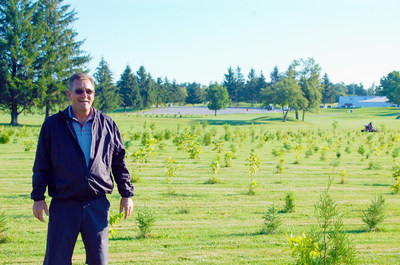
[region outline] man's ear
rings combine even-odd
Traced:
[[[68,88],[67,92],[67,96],[70,101],[71,93],[71,92]]]

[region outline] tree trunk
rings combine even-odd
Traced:
[[[295,111],[295,117],[298,121],[299,120],[299,116],[297,108]]]
[[[45,119],[47,119],[50,115],[50,102],[48,101],[46,102],[46,106]]]
[[[14,101],[12,104],[11,113],[11,121],[10,125],[14,126],[18,126],[19,125],[18,122],[18,114],[17,105]]]
[[[286,120],[288,113],[288,109],[286,112],[282,106],[283,116],[283,122],[286,122]]]
[[[215,116],[217,116],[217,110],[215,110]]]
[[[303,110],[302,121],[306,120],[305,119],[305,110]]]

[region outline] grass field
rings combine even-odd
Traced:
[[[356,256],[359,264],[400,264],[400,195],[392,192],[392,166],[400,160],[392,153],[400,144],[400,120],[395,120],[400,109],[388,108],[366,108],[353,111],[324,109],[317,113],[307,113],[305,122],[294,120],[292,111],[288,122],[282,123],[282,113],[207,116],[197,115],[138,115],[130,113],[111,114],[121,130],[129,155],[127,161],[132,172],[140,164],[131,160],[131,154],[143,147],[141,136],[144,132],[162,140],[158,141],[148,163],[137,174],[142,178],[135,186],[134,204],[136,209],[149,208],[155,212],[156,218],[152,238],[138,238],[139,231],[135,212],[129,219],[120,221],[115,227],[117,233],[110,241],[110,264],[293,264],[295,259],[291,257],[286,237],[290,235],[299,236],[311,225],[317,223],[314,206],[327,186],[328,177],[334,177],[330,191],[343,217],[345,233],[349,236],[357,251]],[[43,117],[38,115],[21,115],[18,121],[26,127],[12,128],[6,125],[10,119],[8,115],[0,114],[0,127],[11,134],[10,143],[0,145],[0,209],[8,219],[8,231],[9,241],[0,245],[0,264],[41,264],[44,256],[47,224],[37,221],[32,214],[30,197],[32,169],[37,139]],[[296,208],[294,213],[281,213],[282,224],[278,232],[273,234],[263,234],[264,221],[263,216],[272,204],[281,209],[285,204],[284,199],[287,192],[293,192]],[[369,232],[361,219],[361,214],[368,206],[371,200],[381,194],[385,200],[385,219],[376,232]],[[191,159],[188,153],[177,149],[173,139],[186,131],[191,133],[201,144],[199,158]],[[254,177],[258,184],[257,193],[252,196],[247,194],[250,182],[250,177],[245,161],[253,151],[262,159],[262,166]],[[164,160],[170,156],[183,166],[171,183],[177,194],[170,194],[164,175]],[[213,175],[210,166],[218,155],[214,143],[218,139],[222,145],[221,165],[218,176],[222,183],[216,184],[205,184]],[[85,253],[82,241],[78,239],[73,258],[73,264],[84,264]],[[119,208],[119,196],[116,188],[109,198],[111,205],[111,214],[116,214]],[[273,155],[273,149],[282,150],[285,170],[281,173],[277,173],[279,158]],[[363,126],[371,121],[380,130],[376,133],[360,133]],[[224,167],[224,152],[235,150],[231,167]],[[345,184],[340,184],[340,170],[346,170]],[[205,145],[203,140],[207,134],[211,144]],[[362,156],[358,151],[362,145],[366,152]],[[171,138],[166,139],[166,132],[171,133]],[[336,166],[332,166],[332,161],[336,161]]]

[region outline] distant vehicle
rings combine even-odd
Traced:
[[[372,125],[372,122],[368,123],[370,124],[364,125],[365,129],[362,129],[361,132],[377,132],[376,128]]]
[[[266,109],[269,111],[275,110],[274,109],[274,108],[272,104],[269,104]]]
[[[291,109],[287,106],[284,106],[284,111],[289,111]]]

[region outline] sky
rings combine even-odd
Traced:
[[[207,85],[211,82],[222,82],[229,67],[235,68],[239,66],[246,78],[252,67],[259,76],[262,71],[267,80],[273,68],[277,66],[280,72],[285,72],[293,60],[312,57],[322,67],[322,74],[327,73],[333,83],[362,83],[367,90],[372,84],[379,85],[380,78],[395,70],[400,71],[400,36],[398,32],[400,24],[400,1],[394,0],[214,0],[64,0],[63,4],[70,4],[77,14],[77,19],[72,26],[78,33],[78,40],[85,40],[81,49],[91,54],[92,59],[89,65],[90,73],[94,73],[102,57],[109,63],[116,82],[128,64],[136,72],[142,65],[155,79],[161,77],[181,83],[188,82],[195,82]]]

